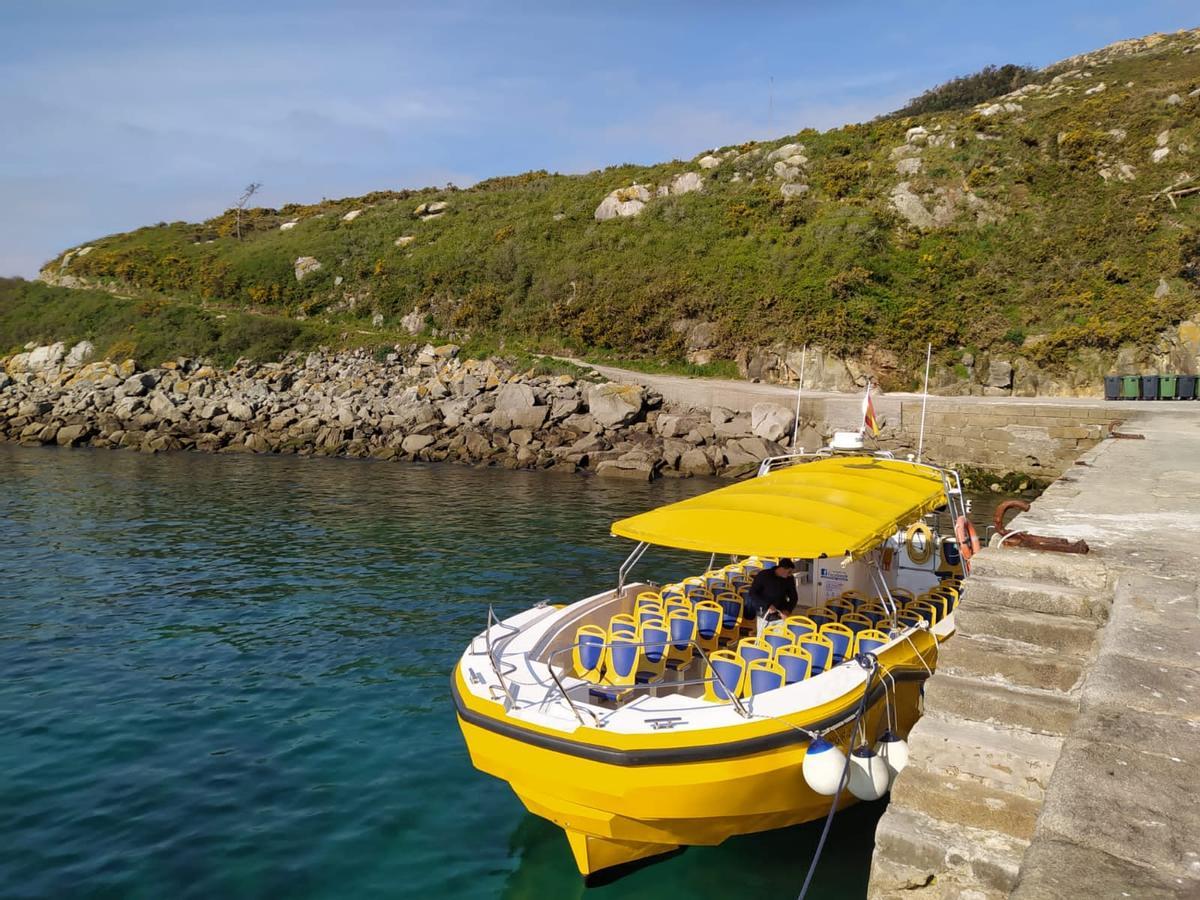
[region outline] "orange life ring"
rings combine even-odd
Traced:
[[[968,560],[982,549],[982,545],[973,525],[966,516],[962,515],[955,521],[955,535],[958,541],[960,554],[964,560]]]

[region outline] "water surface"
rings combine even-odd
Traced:
[[[482,628],[489,603],[504,617],[540,599],[568,601],[610,586],[629,545],[606,533],[613,519],[710,488],[712,483],[665,481],[642,485],[544,473],[353,461],[0,447],[0,787],[5,821],[0,848],[0,894],[16,897],[242,898],[511,897],[795,897],[817,839],[819,824],[737,838],[718,848],[693,848],[603,888],[584,890],[560,829],[528,814],[505,785],[472,770],[448,698],[449,674],[468,640]],[[860,806],[837,817],[813,896],[844,898],[864,895],[879,803]],[[685,559],[663,559],[661,575],[683,574]]]

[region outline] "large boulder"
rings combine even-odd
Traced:
[[[746,437],[750,436],[752,432],[752,418],[742,415],[737,415],[728,421],[715,424],[715,437],[723,439],[728,439]]]
[[[231,399],[226,404],[226,411],[231,419],[239,421],[248,421],[254,418],[255,412],[252,405],[242,400],[236,399]]]
[[[670,181],[669,192],[673,195],[677,195],[703,190],[703,178],[699,173],[693,172],[688,172],[676,176]]]
[[[985,386],[990,388],[1007,389],[1012,386],[1013,378],[1013,366],[1010,362],[1003,360],[991,360],[989,364],[988,377]]]
[[[770,163],[780,160],[789,160],[790,158],[803,155],[805,151],[805,145],[798,143],[789,143],[781,146],[770,152],[766,157],[766,161]]]
[[[679,472],[686,475],[713,475],[714,468],[711,460],[704,450],[697,448],[693,448],[682,453],[678,465]]]
[[[536,394],[531,386],[521,382],[510,382],[500,386],[497,390],[495,396],[495,410],[500,411],[507,411],[534,406],[537,402]]]
[[[60,341],[49,345],[39,346],[30,351],[25,367],[31,372],[40,372],[61,365],[66,353],[64,344]]]
[[[294,266],[294,274],[297,281],[301,283],[308,275],[321,269],[321,264],[316,258],[309,256],[303,256],[296,259]]]
[[[765,440],[777,442],[790,435],[794,422],[794,415],[792,410],[777,404],[763,402],[754,405],[751,412],[752,430],[754,435]]]
[[[449,204],[445,201],[435,201],[420,204],[414,211],[414,215],[423,220],[433,219],[443,215],[448,208]]]
[[[654,477],[656,468],[653,460],[643,453],[635,451],[626,454],[616,459],[602,461],[596,467],[596,475],[603,477],[611,477],[642,481],[649,481]]]
[[[608,428],[614,428],[631,423],[639,417],[645,405],[645,390],[639,385],[607,383],[588,387],[587,400],[590,414],[594,422]]]
[[[95,353],[94,345],[90,341],[84,340],[74,345],[66,355],[62,365],[68,368],[79,368],[92,359]]]
[[[435,437],[425,434],[413,434],[404,438],[401,445],[402,450],[408,454],[415,454],[435,443]]]
[[[598,222],[620,217],[631,217],[640,214],[651,197],[649,190],[637,183],[631,186],[614,190],[603,200],[594,213],[594,217]]]
[[[543,405],[501,409],[496,409],[491,415],[491,424],[494,429],[505,430],[513,428],[534,431],[542,427],[545,423],[550,411],[549,407]]]
[[[890,201],[892,206],[898,214],[910,224],[919,229],[932,229],[935,225],[935,220],[918,195],[912,191],[909,182],[905,181],[895,186],[891,192]]]

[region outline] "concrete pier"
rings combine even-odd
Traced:
[[[1057,478],[1079,455],[1105,438],[1118,423],[1154,404],[1125,401],[1109,402],[1095,398],[949,397],[930,395],[925,416],[924,458],[937,463],[974,466],[1004,472],[1013,471]],[[592,367],[611,380],[644,385],[662,395],[667,404],[707,411],[717,406],[749,414],[757,403],[772,403],[794,411],[797,398],[795,387],[720,379],[692,378],[670,375],[652,375],[601,365]],[[862,423],[862,394],[806,391],[800,396],[798,445],[813,450],[825,445],[830,434],[838,430],[858,430]],[[878,442],[881,447],[903,453],[916,450],[920,437],[922,413],[921,395],[906,393],[875,394],[872,401],[883,429]]]
[[[925,714],[910,736],[911,762],[893,787],[891,802],[877,829],[870,897],[939,898],[1200,897],[1200,890],[1200,667],[1200,410],[1157,404],[1130,411],[1122,432],[1142,434],[1143,440],[1105,440],[1076,461],[1012,527],[1040,534],[1086,539],[1093,551],[1085,557],[992,547],[977,556],[954,638],[945,645],[936,675],[927,684]]]

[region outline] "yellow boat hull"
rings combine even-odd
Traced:
[[[819,708],[803,710],[782,719],[755,719],[724,729],[620,735],[582,726],[568,736],[505,716],[503,705],[469,694],[459,669],[454,684],[460,723],[474,766],[509,783],[529,811],[564,827],[579,870],[585,874],[667,852],[683,845],[717,845],[730,836],[784,827],[820,818],[828,812],[832,798],[815,793],[804,781],[801,766],[809,741],[798,729],[852,715],[861,701],[861,689]],[[916,653],[928,656],[935,638],[926,632],[914,635],[912,644],[892,647],[879,662],[898,677],[890,693],[900,734],[905,736],[919,715],[921,681],[927,674]],[[868,708],[865,733],[873,741],[886,727],[883,686],[877,686]],[[845,749],[851,737],[848,724],[825,736]],[[855,802],[847,790],[840,805]]]

